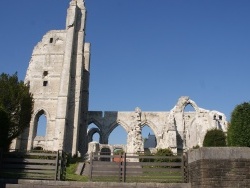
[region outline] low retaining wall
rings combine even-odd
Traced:
[[[189,181],[191,184],[192,188],[196,188],[203,187],[201,188],[212,187],[221,187],[234,188],[239,187],[241,188],[250,186],[250,148],[242,147],[218,147],[214,148],[202,148],[189,150],[187,154],[188,156],[188,163]]]
[[[2,183],[3,188],[84,188],[82,187],[91,188],[142,188],[191,188],[191,185],[187,183],[130,183],[100,182],[84,182],[64,181],[60,181],[40,180],[2,180],[0,179],[0,187],[2,188],[1,185],[1,181],[2,181],[3,185]]]

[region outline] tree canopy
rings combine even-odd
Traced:
[[[231,121],[228,130],[228,144],[231,146],[243,146],[250,147],[250,102],[244,102],[244,103],[237,105],[233,111],[231,115]]]
[[[33,97],[29,92],[29,88],[23,82],[18,80],[17,73],[10,75],[3,73],[0,76],[0,119],[1,123],[0,124],[0,128],[1,134],[7,133],[6,140],[1,141],[0,147],[5,148],[3,149],[8,149],[10,144],[13,139],[17,137],[22,133],[24,129],[28,127],[30,122],[33,109]]]

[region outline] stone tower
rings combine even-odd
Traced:
[[[19,138],[20,142],[20,148],[29,150],[35,147],[41,147],[45,150],[65,150],[73,155],[79,153],[86,153],[86,138],[77,136],[80,134],[86,135],[86,119],[88,108],[89,69],[90,61],[90,44],[85,42],[85,33],[86,11],[83,0],[72,0],[67,11],[66,26],[65,30],[53,30],[44,35],[41,41],[34,48],[25,79],[25,83],[29,85],[30,91],[33,95],[34,101],[34,110],[29,129]],[[37,136],[37,129],[38,119],[43,113],[47,120],[46,133],[45,137]]]

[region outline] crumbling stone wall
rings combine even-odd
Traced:
[[[198,107],[188,96],[180,97],[177,103],[172,110],[161,112],[145,112],[138,108],[134,111],[130,112],[88,112],[90,52],[90,44],[85,42],[85,32],[86,12],[85,5],[83,0],[71,0],[67,13],[66,26],[65,30],[55,30],[49,31],[35,47],[32,54],[25,78],[25,83],[29,86],[34,98],[34,112],[31,119],[30,126],[18,139],[13,142],[12,149],[25,149],[30,150],[38,146],[46,150],[63,150],[74,155],[80,152],[83,156],[87,151],[88,142],[90,142],[94,133],[98,132],[100,135],[100,144],[107,144],[110,133],[119,125],[123,127],[127,133],[127,152],[132,153],[140,152],[144,150],[141,132],[142,127],[148,125],[153,131],[156,137],[157,144],[156,148],[171,148],[175,154],[179,148],[181,150],[186,150],[197,145],[202,146],[203,140],[207,130],[214,128],[218,128],[226,132],[227,128],[227,123],[225,115],[219,112],[206,110]],[[43,114],[47,117],[46,135],[42,138],[37,136],[37,124],[39,117]],[[194,108],[195,112],[184,112],[185,107],[190,104]],[[87,131],[87,126],[93,122],[98,128]]]
[[[152,129],[156,137],[157,144],[156,148],[171,148],[174,153],[177,153],[177,149],[183,150],[185,151],[197,145],[201,147],[206,133],[208,129],[217,128],[227,132],[227,123],[225,115],[217,111],[211,111],[198,107],[196,103],[186,96],[183,97],[180,97],[177,103],[172,110],[164,112],[147,112],[143,111],[137,107],[134,112],[116,112],[118,111],[110,112],[95,112],[90,111],[88,114],[88,125],[93,123],[98,127],[89,131],[89,141],[94,132],[98,132],[100,135],[100,144],[108,144],[108,139],[111,132],[119,125],[123,127],[127,133],[127,145],[126,152],[131,153],[136,153],[144,150],[142,141],[141,132],[142,127],[146,125]],[[184,109],[189,104],[194,107],[195,111],[191,112],[185,112]]]
[[[79,152],[85,154],[87,147],[87,136],[80,137],[77,135],[82,134],[87,135],[86,122],[88,107],[89,66],[90,62],[90,44],[85,42],[85,32],[86,10],[83,0],[71,0],[67,11],[66,26],[65,30],[52,30],[45,34],[42,39],[34,48],[25,78],[25,82],[29,87],[34,99],[34,112],[30,124],[29,130],[24,134],[19,137],[19,141],[15,142],[15,150],[25,146],[23,149],[31,150],[35,147],[39,146],[46,150],[63,150],[74,155]],[[47,119],[46,126],[46,135],[42,138],[37,139],[37,126],[38,120],[41,115],[45,115]]]

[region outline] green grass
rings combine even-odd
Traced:
[[[144,168],[144,170],[142,174],[134,175],[128,175],[126,179],[126,182],[150,182],[169,183],[173,183],[182,182],[182,176],[181,172],[174,172],[168,171],[168,168],[166,168],[166,171],[159,171],[161,172],[153,171],[147,171],[147,168]],[[89,181],[89,177],[88,176],[76,175],[75,172],[77,168],[78,164],[78,163],[82,161],[82,159],[72,158],[70,159],[66,169],[66,181],[76,181],[85,182]],[[106,176],[104,173],[103,176],[93,176],[92,182],[98,182],[102,181],[103,182],[117,182],[119,181],[119,177],[114,175],[115,176]]]
[[[86,176],[84,176],[75,174],[75,172],[77,168],[78,164],[77,160],[75,161],[76,160],[72,161],[67,165],[66,172],[66,181],[75,181],[86,182],[90,179]]]

